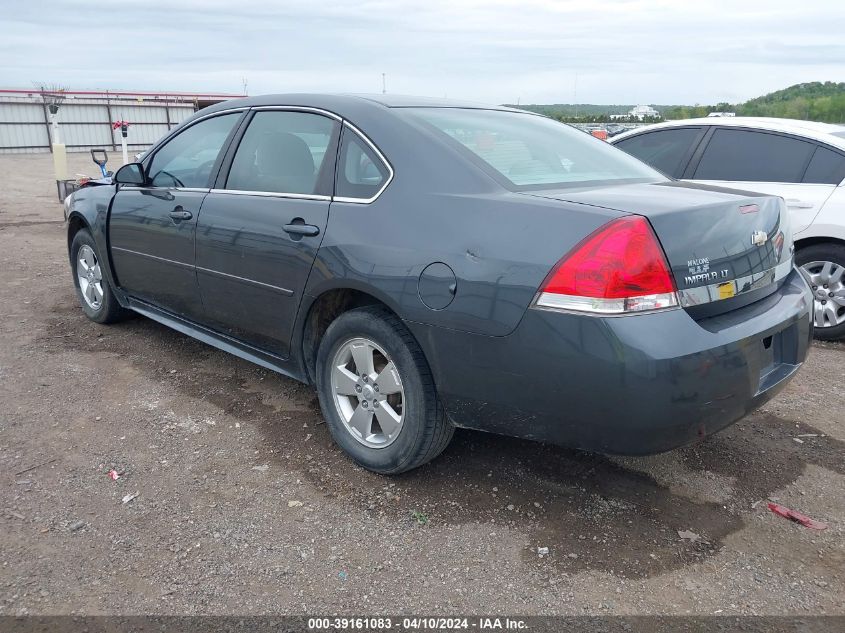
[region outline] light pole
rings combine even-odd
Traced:
[[[39,90],[42,100],[47,107],[49,114],[51,128],[52,144],[60,144],[58,121],[58,114],[59,108],[65,98],[65,89],[57,87],[50,87],[41,85]]]
[[[51,149],[53,157],[54,169],[56,180],[68,180],[68,175],[66,149],[65,145],[61,143],[59,137],[58,114],[59,108],[65,98],[65,89],[56,86],[50,87],[42,85],[38,87],[41,98],[49,113],[50,123],[50,129],[52,138],[51,143]]]
[[[118,120],[113,123],[113,131],[120,130],[121,132],[121,138],[122,156],[123,164],[125,165],[129,162],[128,157],[128,151],[127,142],[129,122],[124,120]]]

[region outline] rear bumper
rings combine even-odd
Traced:
[[[409,324],[425,349],[449,417],[460,426],[555,443],[593,451],[620,454],[647,454],[661,452],[696,441],[737,421],[779,392],[804,362],[812,337],[810,290],[794,269],[777,292],[758,302],[723,315],[697,321],[682,309],[635,316],[600,318],[530,309],[514,333],[505,337],[486,337]]]

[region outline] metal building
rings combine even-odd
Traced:
[[[115,121],[129,121],[127,144],[135,152],[148,147],[169,130],[199,109],[224,100],[244,96],[231,94],[169,93],[97,91],[68,91],[61,91],[65,98],[58,109],[59,138],[69,151],[87,151],[93,148],[116,150],[120,147],[120,130],[113,130]],[[0,89],[0,153],[21,153],[50,152],[53,140],[48,109],[41,92],[37,90]]]

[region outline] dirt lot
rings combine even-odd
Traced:
[[[613,459],[472,432],[459,432],[447,452],[432,464],[397,478],[378,477],[352,465],[331,442],[311,389],[213,349],[140,317],[109,328],[87,321],[78,307],[68,269],[64,224],[52,181],[49,155],[0,156],[0,267],[4,271],[0,294],[0,614],[380,613],[621,614],[774,614],[845,613],[845,345],[815,344],[807,364],[787,390],[761,411],[698,446],[651,458]],[[769,498],[830,524],[826,531],[812,531],[768,512]],[[87,157],[71,155],[71,171],[95,172]],[[105,474],[113,467],[124,474],[115,482]],[[679,530],[699,535],[682,540]]]

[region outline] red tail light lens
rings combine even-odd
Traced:
[[[586,238],[558,263],[544,282],[536,302],[540,307],[608,314],[620,314],[678,306],[678,297],[672,275],[661,247],[648,221],[643,216],[630,216],[609,222]]]

